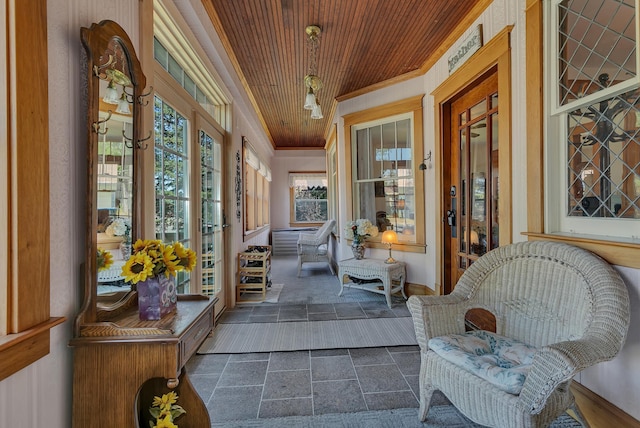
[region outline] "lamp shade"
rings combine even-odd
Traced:
[[[104,102],[110,104],[118,104],[119,101],[118,92],[113,81],[114,80],[110,80],[106,89],[105,92],[103,99]]]
[[[313,119],[321,119],[324,117],[323,116],[320,105],[319,104],[315,104],[313,107],[311,115],[312,120]]]
[[[388,230],[384,231],[381,238],[381,242],[387,244],[393,244],[398,242],[397,235],[395,231],[391,230]]]
[[[309,110],[313,110],[314,106],[317,104],[315,96],[311,87],[309,87],[305,99],[304,109]]]
[[[116,112],[122,114],[127,114],[125,115],[131,114],[131,113],[128,100],[126,95],[123,91],[123,93],[118,102],[118,105],[116,109]]]

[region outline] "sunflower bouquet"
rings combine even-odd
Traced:
[[[155,421],[149,421],[150,428],[179,428],[174,422],[175,419],[186,412],[181,406],[177,404],[178,395],[172,391],[161,396],[162,397],[154,396],[152,405],[149,410]]]
[[[179,270],[189,272],[196,266],[196,254],[194,251],[184,247],[180,242],[176,242],[170,245],[166,245],[159,240],[142,240],[138,239],[133,246],[133,253],[129,258],[122,268],[122,275],[126,281],[135,284],[142,281],[163,275],[167,277],[175,276]]]
[[[98,271],[102,271],[108,269],[113,263],[113,258],[112,254],[108,251],[101,248],[97,248],[97,267]]]

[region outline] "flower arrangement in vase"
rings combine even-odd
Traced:
[[[158,320],[163,316],[174,311],[176,307],[177,293],[174,281],[170,278],[176,275],[178,271],[190,272],[196,265],[196,256],[195,252],[183,246],[179,241],[167,246],[159,240],[137,240],[133,245],[133,253],[122,268],[122,275],[126,281],[137,285],[139,317],[143,320]]]
[[[120,250],[123,258],[128,258],[131,254],[131,227],[128,219],[117,217],[106,227],[105,232],[107,236],[114,237],[122,237],[122,242],[120,245]]]
[[[155,421],[149,421],[150,428],[178,428],[178,425],[174,424],[174,420],[186,412],[181,406],[177,404],[178,395],[172,391],[161,396],[162,397],[154,396],[152,404],[149,410]]]
[[[352,240],[352,251],[355,258],[359,260],[364,258],[365,242],[367,238],[378,236],[378,228],[367,219],[357,219],[357,220],[348,222],[345,229],[346,238]]]

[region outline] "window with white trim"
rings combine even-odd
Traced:
[[[549,3],[546,22],[550,24],[552,31],[545,31],[548,58],[547,67],[549,103],[546,192],[547,200],[547,231],[552,232],[565,232],[579,234],[594,234],[618,238],[640,238],[640,162],[640,81],[638,75],[639,61],[636,47],[638,23],[635,0],[572,1],[568,0],[556,0]]]
[[[269,225],[269,212],[270,208],[269,201],[271,174],[270,168],[261,160],[247,139],[243,136],[244,178],[244,236],[250,235],[259,230]]]
[[[299,172],[289,173],[290,201],[290,224],[314,224],[323,223],[328,220],[329,210],[328,212],[327,178],[326,173]]]
[[[412,112],[396,116],[352,126],[352,154],[354,218],[366,218],[378,227],[379,231],[391,229],[397,232],[400,242],[416,243],[415,217],[416,211],[414,180],[414,166],[412,134]]]

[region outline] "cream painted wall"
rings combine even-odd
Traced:
[[[324,150],[313,150],[297,151],[281,150],[276,152],[275,156],[272,161],[272,174],[273,178],[271,200],[271,229],[290,228],[290,209],[289,172],[326,172],[326,154]]]

